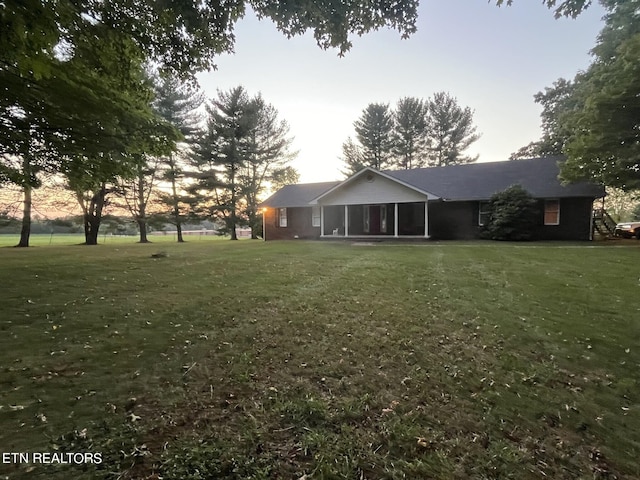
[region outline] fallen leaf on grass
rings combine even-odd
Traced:
[[[136,422],[142,418],[142,417],[139,416],[134,414],[135,413],[130,413],[127,417],[132,423]]]

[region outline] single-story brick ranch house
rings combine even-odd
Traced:
[[[516,184],[521,185],[540,202],[540,218],[536,238],[547,240],[588,240],[592,238],[592,213],[594,200],[605,195],[604,186],[584,182],[564,185],[558,180],[560,157],[545,157],[532,159],[391,171],[365,168],[343,181],[289,185],[282,188],[262,203],[265,240],[287,239],[358,238],[398,238],[473,239],[479,237],[482,225],[486,221],[488,201],[492,195]]]

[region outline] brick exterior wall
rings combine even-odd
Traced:
[[[435,201],[429,202],[428,211],[430,238],[436,240],[459,239],[463,240],[480,238],[481,228],[478,224],[479,202],[475,201],[463,202],[451,202]],[[544,200],[539,200],[539,227],[534,235],[536,240],[590,240],[590,235],[592,208],[593,201],[589,198],[561,198],[560,203],[560,225],[544,225]],[[312,207],[294,207],[287,209],[287,227],[279,227],[279,209],[270,207],[265,213],[264,231],[266,240],[309,239],[320,239],[320,227],[312,227]],[[340,235],[344,235],[344,206],[325,207],[325,234],[330,236],[334,228],[338,230]],[[362,208],[358,206],[350,206],[349,235],[364,235],[362,228]],[[393,205],[387,207],[388,215],[388,229],[384,234],[393,235]],[[422,234],[423,226],[412,231],[401,231],[400,234]],[[400,225],[400,229],[407,228]]]
[[[299,238],[302,239],[315,239],[320,237],[320,227],[312,227],[312,207],[291,207],[287,209],[287,227],[279,227],[279,209],[275,208],[268,208],[264,215],[265,223],[264,228],[265,238],[267,241],[272,240],[283,240]]]
[[[436,202],[429,202],[429,230],[431,239],[475,239],[480,238],[481,228],[478,224],[479,208],[479,202]],[[592,208],[593,200],[589,198],[560,198],[560,225],[544,225],[544,200],[539,200],[539,226],[535,233],[535,240],[589,240],[590,236]]]

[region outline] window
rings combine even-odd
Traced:
[[[287,227],[287,208],[279,208],[278,211],[278,226],[281,227]]]
[[[315,227],[320,227],[321,225],[321,211],[319,206],[313,206],[312,209],[312,226]]]
[[[479,202],[479,208],[478,225],[481,226],[487,225],[489,220],[490,214],[490,202]]]
[[[559,225],[560,207],[560,200],[546,200],[544,210],[544,225]]]

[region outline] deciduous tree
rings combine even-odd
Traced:
[[[519,157],[532,152],[537,155],[562,152],[567,158],[561,168],[561,177],[566,181],[591,180],[628,191],[640,188],[640,0],[602,0],[602,4],[607,8],[604,27],[592,52],[594,57],[592,64],[586,71],[578,73],[571,82],[561,79],[552,86],[536,96],[536,100],[543,105],[543,138],[513,155]]]
[[[575,88],[573,82],[561,78],[555,82],[552,87],[545,88],[544,92],[538,92],[534,97],[535,102],[542,106],[541,121],[542,136],[540,140],[531,143],[510,155],[511,160],[549,156],[562,155],[569,133],[568,129],[560,120],[561,114],[571,109],[574,98]]]

